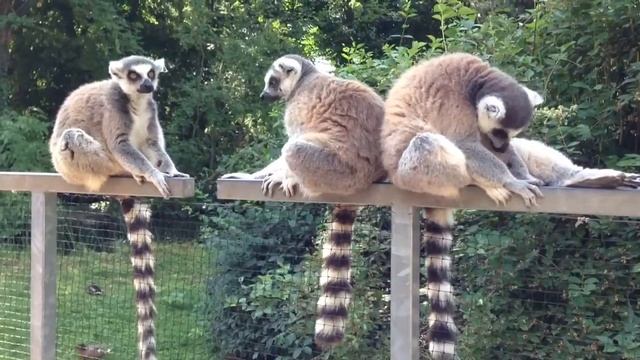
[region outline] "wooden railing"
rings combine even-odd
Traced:
[[[504,206],[498,206],[483,193],[479,188],[471,187],[463,189],[460,199],[452,200],[400,190],[390,184],[374,184],[366,190],[350,196],[335,196],[325,195],[317,197],[305,198],[298,196],[287,198],[280,193],[271,198],[263,195],[260,189],[261,181],[233,180],[217,180],[217,195],[219,199],[327,203],[334,203],[391,207],[392,213],[391,268],[391,349],[390,359],[395,360],[417,360],[419,356],[419,280],[420,232],[418,210],[425,207],[468,209],[519,212],[640,217],[640,190],[612,190],[545,187],[541,189],[545,197],[538,200],[538,207],[527,208],[521,198],[513,198]]]
[[[23,192],[31,192],[31,260],[30,293],[30,359],[35,360],[54,360],[56,353],[56,285],[57,193],[71,193],[144,197],[160,197],[161,195],[152,184],[139,185],[131,178],[111,178],[99,193],[89,192],[80,187],[67,184],[59,175],[48,173],[30,173],[0,172],[0,191]],[[167,182],[173,198],[190,197],[194,195],[195,184],[193,178],[169,178]]]
[[[419,359],[419,270],[420,238],[418,210],[424,207],[448,207],[462,209],[493,210],[497,211],[640,217],[640,190],[610,190],[563,188],[541,188],[545,198],[539,199],[539,207],[527,208],[520,199],[514,198],[504,206],[495,205],[480,189],[471,187],[464,189],[458,201],[404,191],[389,184],[375,184],[366,190],[350,196],[325,196],[306,198],[299,196],[287,198],[280,194],[267,198],[260,192],[260,181],[234,180],[219,180],[217,194],[219,199],[321,203],[335,203],[392,207],[391,284],[391,360]],[[99,193],[91,193],[80,187],[69,185],[58,174],[0,172],[0,191],[31,192],[31,337],[31,360],[55,360],[56,324],[56,281],[57,193],[70,193],[148,197],[161,196],[152,184],[138,185],[132,178],[111,178]],[[174,198],[184,198],[194,196],[194,179],[173,178],[166,180]]]

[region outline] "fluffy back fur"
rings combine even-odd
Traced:
[[[472,184],[478,184],[497,202],[505,202],[509,195],[502,177],[511,176],[508,182],[510,187],[529,197],[525,184],[515,182],[505,165],[482,145],[482,139],[497,152],[506,151],[510,139],[527,126],[531,119],[534,105],[542,99],[533,97],[535,93],[517,83],[514,79],[475,56],[468,54],[451,54],[434,58],[412,67],[399,78],[389,92],[385,105],[385,117],[381,138],[384,167],[393,183],[404,189],[451,197],[457,196],[460,188]],[[456,327],[454,323],[455,304],[451,282],[451,259],[449,253],[452,243],[453,213],[451,209],[427,209],[423,246],[427,251],[428,293],[431,309],[429,320],[429,348],[433,359],[452,359],[455,355]]]
[[[285,114],[285,124],[290,141],[282,151],[291,172],[298,181],[301,192],[308,195],[325,193],[350,194],[363,189],[384,176],[380,158],[379,135],[384,112],[382,99],[371,89],[360,82],[342,79],[316,71],[304,71],[306,62],[302,62],[302,73],[287,100]],[[318,302],[318,316],[315,328],[316,344],[323,348],[334,346],[343,340],[351,295],[351,245],[353,224],[356,214],[356,207],[337,206],[333,211],[331,229],[328,240],[323,246],[323,265],[320,281],[322,295]],[[305,151],[310,146],[314,147],[314,151]]]
[[[340,79],[330,74],[317,71],[310,61],[295,55],[287,55],[275,61],[265,77],[265,86],[262,97],[273,100],[280,98],[286,101],[284,121],[289,140],[282,150],[282,161],[285,165],[282,183],[295,184],[304,195],[311,196],[319,194],[351,194],[367,187],[385,174],[381,164],[379,135],[384,115],[384,101],[371,88],[357,81]],[[315,330],[316,344],[322,348],[334,346],[343,340],[351,295],[351,244],[353,223],[357,213],[357,207],[339,205],[333,210],[331,232],[323,248],[323,265],[320,281],[322,293],[317,305],[318,313]]]
[[[382,131],[383,155],[384,166],[392,176],[397,169],[398,161],[409,142],[416,134],[426,132],[441,134],[453,142],[469,139],[475,141],[479,139],[481,132],[489,134],[496,128],[511,130],[509,135],[514,136],[530,122],[533,112],[533,107],[541,102],[542,98],[536,93],[517,83],[513,78],[475,56],[468,54],[461,53],[441,56],[428,60],[409,69],[397,80],[387,96],[385,120]],[[479,113],[487,118],[480,129]]]
[[[286,103],[285,116],[285,125],[289,139],[300,140],[294,144],[290,142],[283,150],[283,154],[294,176],[299,180],[301,191],[309,195],[324,193],[351,194],[368,186],[385,175],[381,164],[379,135],[384,114],[383,101],[373,90],[361,83],[351,80],[345,80],[318,72],[312,72],[305,76],[301,77],[296,85],[294,93]],[[301,156],[300,146],[303,142],[324,149],[329,153],[313,152],[314,156]],[[312,164],[319,160],[324,168],[309,172],[302,163],[308,161]],[[327,177],[338,177],[341,186],[336,187],[334,181],[327,181]]]
[[[263,169],[252,174],[240,173],[225,174],[222,178],[242,178],[263,179],[263,192],[268,196],[272,195],[276,187],[280,187],[287,197],[299,191],[305,196],[324,194],[335,194],[346,195],[365,189],[373,182],[384,178],[385,174],[381,161],[380,146],[380,130],[384,116],[384,101],[370,88],[359,81],[340,79],[324,71],[318,71],[310,61],[297,55],[285,55],[274,62],[267,72],[261,98],[268,101],[284,100],[286,105],[284,119],[288,140],[282,149],[281,156]],[[351,245],[353,224],[357,213],[357,207],[339,204],[333,210],[329,236],[323,247],[323,264],[320,281],[322,293],[317,305],[318,313],[315,330],[316,344],[322,348],[334,346],[344,338],[348,309],[351,298]]]

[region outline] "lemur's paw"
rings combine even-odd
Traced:
[[[75,154],[75,153],[71,148],[68,141],[61,141],[59,145],[59,150],[60,154],[64,157],[68,157],[68,160],[74,160]]]
[[[265,196],[272,197],[274,193],[275,189],[279,187],[283,192],[286,197],[290,197],[294,196],[297,190],[298,184],[294,178],[290,177],[285,174],[281,172],[277,172],[265,176],[262,183],[262,191]]]
[[[516,181],[509,182],[505,184],[505,188],[510,191],[522,197],[527,207],[538,206],[536,199],[544,196],[537,186],[531,184],[526,181],[522,180],[514,180]]]
[[[138,185],[143,185],[146,181],[145,177],[141,175],[132,175],[135,181],[136,181]]]
[[[495,187],[497,188],[484,189],[484,190],[489,197],[498,205],[502,206],[506,204],[507,200],[510,198],[511,194],[508,190],[502,187]]]
[[[171,196],[170,190],[166,182],[165,174],[156,170],[150,174],[145,176],[145,179],[153,184],[164,198],[167,199]]]
[[[525,180],[526,182],[532,185],[539,186],[544,186],[545,184],[545,182],[539,179],[532,176],[530,176],[526,179]]]
[[[186,178],[190,177],[190,175],[176,170],[175,170],[168,172],[166,175],[170,177],[179,178]]]

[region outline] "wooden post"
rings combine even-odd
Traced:
[[[55,360],[56,350],[56,252],[57,226],[56,193],[33,192],[31,204],[31,297],[30,332],[31,360]]]

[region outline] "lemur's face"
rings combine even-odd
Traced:
[[[300,77],[302,66],[297,60],[284,56],[275,61],[265,75],[265,85],[260,97],[262,100],[270,102],[276,101],[284,98],[285,99],[290,95],[294,88]]]
[[[487,137],[493,150],[497,152],[505,152],[509,145],[510,140],[527,128],[532,119],[534,108],[543,102],[543,98],[537,93],[521,85],[508,93],[489,95],[485,96],[479,100],[476,106],[478,119],[478,125],[482,134]]]
[[[113,80],[117,81],[121,89],[128,95],[147,94],[151,94],[157,89],[159,73],[166,71],[164,59],[154,60],[139,56],[130,56],[123,59],[109,62],[109,71]]]

